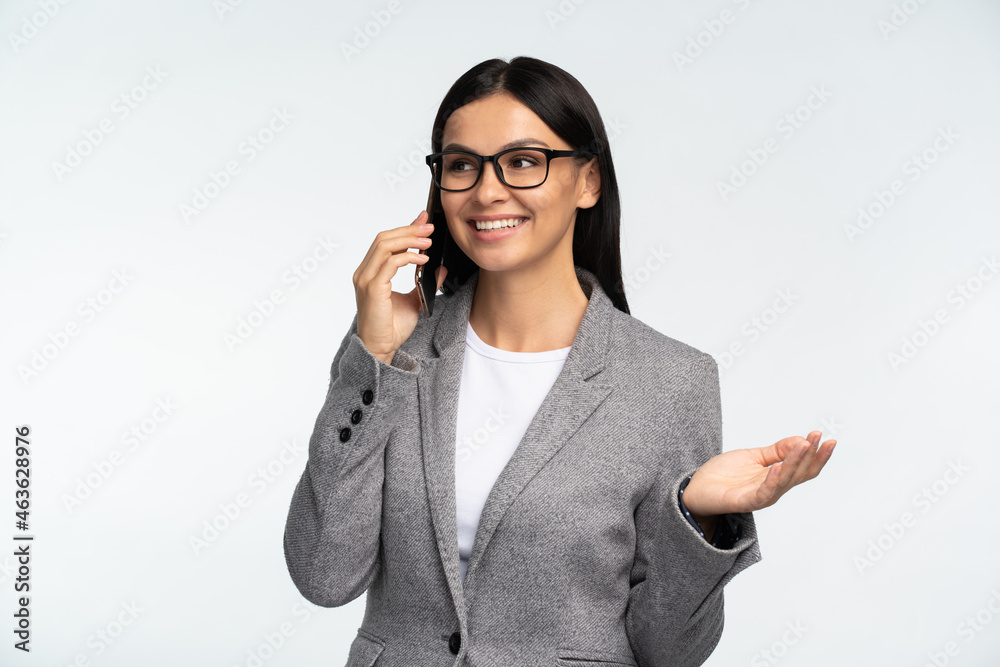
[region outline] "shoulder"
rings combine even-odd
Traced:
[[[707,378],[718,374],[717,363],[712,355],[688,343],[681,341],[661,332],[634,316],[615,309],[612,324],[615,329],[612,346],[612,357],[626,367],[642,367],[649,373],[661,379],[672,378],[676,381],[685,379],[691,382],[702,382]]]
[[[620,409],[627,409],[634,415],[649,415],[645,421],[655,424],[655,428],[663,428],[663,419],[680,426],[692,419],[701,419],[706,409],[713,409],[720,401],[721,388],[717,363],[711,355],[689,343],[667,335],[635,317],[617,310],[611,318],[614,329],[607,364],[602,374],[606,382],[616,388],[623,403]]]
[[[715,428],[721,423],[721,404],[718,365],[711,355],[691,344],[665,334],[633,316],[617,310],[611,318],[614,330],[606,367],[600,375],[614,389],[608,409],[619,417],[616,427],[624,440],[634,442],[649,460],[660,461],[654,470],[680,474],[681,469],[693,469],[716,452]],[[629,415],[623,421],[620,415]]]

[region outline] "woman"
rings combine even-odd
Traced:
[[[771,505],[792,486],[815,477],[830,457],[835,441],[819,444],[820,432],[785,438],[771,446],[722,452],[718,368],[711,356],[656,331],[631,316],[621,287],[618,192],[606,135],[596,105],[578,81],[560,68],[530,57],[483,61],[463,75],[447,94],[434,121],[432,167],[452,241],[436,277],[440,290],[431,318],[420,317],[418,293],[393,293],[390,280],[403,265],[423,262],[431,238],[424,211],[409,225],[379,232],[353,277],[358,311],[333,360],[330,387],[309,445],[309,460],[291,502],[283,541],[290,578],[305,597],[320,606],[341,606],[368,591],[365,617],[349,652],[348,667],[610,665],[652,667],[701,665],[719,642],[723,625],[723,586],[760,557],[752,511]]]

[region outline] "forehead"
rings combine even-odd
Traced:
[[[466,104],[451,114],[446,122],[442,136],[442,146],[447,151],[449,144],[456,143],[485,154],[492,153],[512,141],[526,137],[536,138],[551,148],[561,141],[538,115],[518,100],[508,94],[495,94]]]

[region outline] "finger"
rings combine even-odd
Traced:
[[[796,469],[794,477],[792,481],[792,486],[795,486],[813,478],[818,474],[823,462],[820,458],[819,451],[819,440],[813,440],[811,436],[815,434],[819,434],[819,431],[814,431],[810,434],[810,438],[806,440],[807,444],[802,452],[802,456]]]
[[[369,293],[373,286],[380,286],[385,288],[388,292],[392,292],[392,279],[400,268],[408,264],[422,264],[429,259],[427,255],[415,252],[405,251],[400,251],[402,252],[390,254],[383,262],[378,271],[367,285]]]
[[[806,445],[801,450],[801,457],[798,464],[790,486],[795,486],[814,477],[813,471],[813,467],[818,455],[818,441],[814,442],[811,438],[806,440]],[[820,433],[817,431],[810,434],[810,436]]]
[[[800,436],[790,436],[777,441],[774,445],[758,448],[758,452],[761,465],[766,467],[785,460],[788,456],[796,447],[800,447],[802,443],[808,441]]]
[[[386,263],[389,256],[405,253],[416,255],[421,253],[407,253],[410,248],[424,250],[431,246],[429,237],[433,230],[424,230],[418,226],[426,215],[425,210],[409,225],[379,232],[369,249],[357,275],[359,287],[374,284],[385,284],[390,282],[397,269],[404,264],[425,261],[420,259],[408,259],[395,265]]]
[[[837,441],[833,438],[824,442],[818,449],[809,469],[809,474],[807,479],[812,479],[817,476],[829,460]]]
[[[791,488],[803,481],[811,463],[814,452],[811,441],[800,438],[800,442],[793,448],[782,464],[782,475],[779,487],[782,493],[786,492]]]
[[[781,462],[787,454],[787,446],[786,442],[791,438],[785,438],[769,446],[757,448],[759,463],[764,466],[770,466]]]
[[[422,210],[412,222],[408,225],[380,232],[376,237],[363,259],[362,266],[366,266],[375,252],[379,241],[384,239],[397,238],[407,233],[412,234],[418,233],[419,225],[426,221],[427,215],[426,211]]]
[[[429,223],[429,214],[425,211],[421,211],[411,224],[391,231],[399,233],[401,237],[410,239],[410,248],[425,249],[431,245],[429,236],[433,233],[434,229],[423,229],[422,225]]]
[[[764,480],[759,487],[757,492],[756,505],[759,507],[766,507],[774,503],[781,495],[779,492],[780,486],[783,481],[783,473],[784,463],[780,462],[771,465]]]

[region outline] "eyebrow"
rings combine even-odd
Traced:
[[[510,148],[518,147],[539,146],[549,148],[548,144],[538,139],[529,137],[527,138],[521,138],[510,142],[501,147],[497,152],[501,152]],[[475,153],[474,150],[461,144],[452,142],[441,150],[448,151],[454,150]]]

